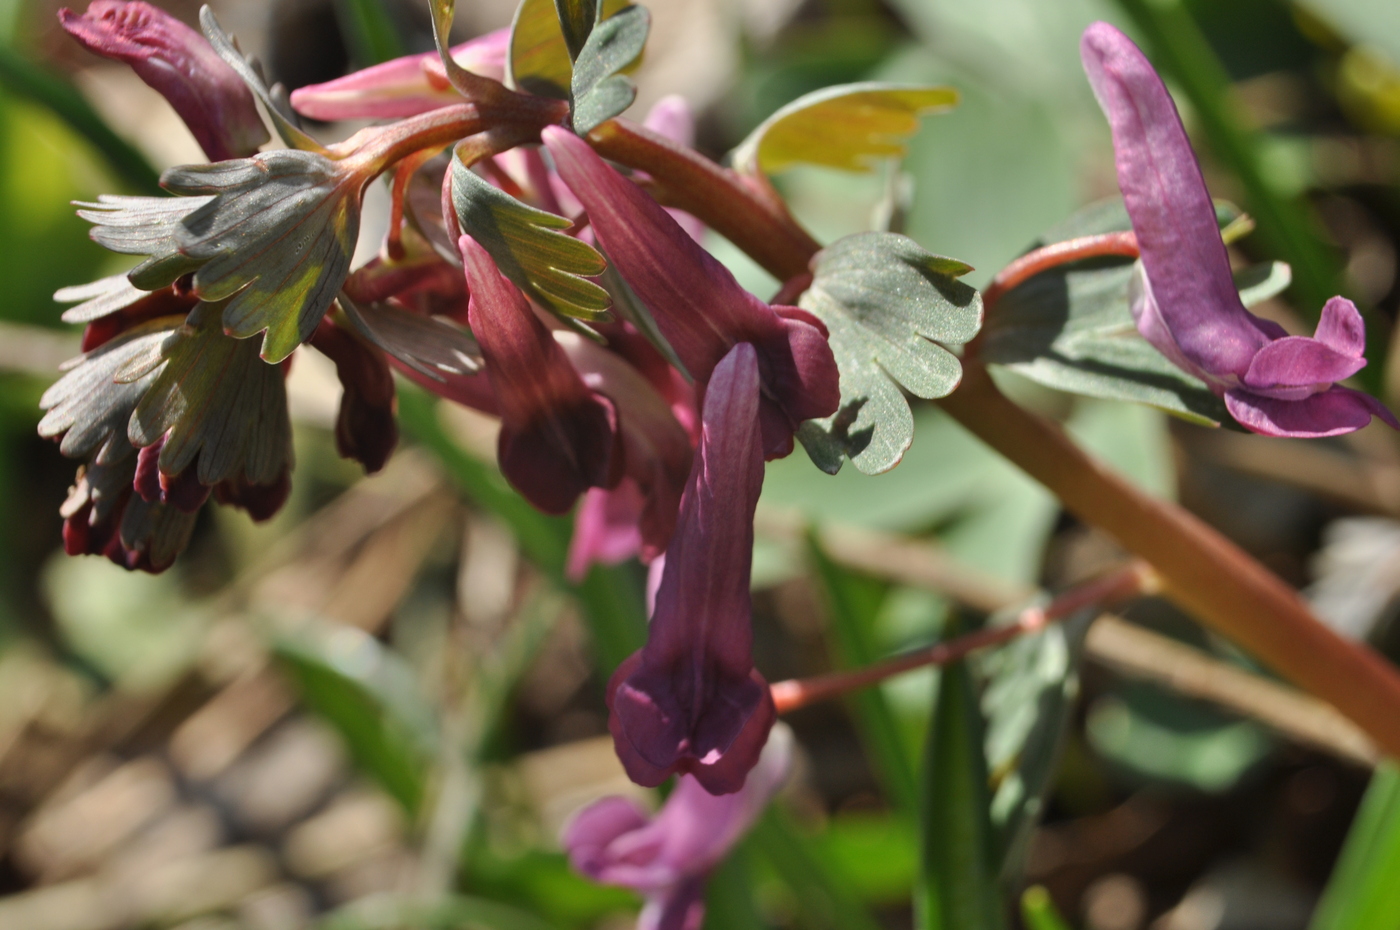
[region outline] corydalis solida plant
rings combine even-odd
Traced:
[[[285,417],[281,366],[303,343],[332,357],[346,389],[336,433],[341,451],[377,469],[394,445],[392,368],[442,396],[502,418],[499,464],[505,477],[539,508],[560,513],[586,495],[570,571],[581,577],[591,559],[666,555],[649,643],[612,680],[610,725],[629,772],[645,784],[682,772],[707,793],[742,791],[774,718],[771,696],[750,655],[748,580],[753,514],[765,458],[789,453],[797,430],[813,427],[853,461],[875,441],[867,417],[896,434],[885,443],[896,462],[913,429],[902,389],[934,399],[958,384],[959,360],[940,346],[972,339],[981,317],[977,294],[955,280],[968,268],[891,234],[871,233],[818,254],[775,306],[743,291],[668,210],[699,212],[790,279],[816,248],[792,221],[762,173],[789,163],[836,113],[868,118],[842,137],[842,168],[896,154],[922,111],[951,103],[947,90],[862,87],[787,108],[746,143],[734,171],[719,169],[657,130],[676,123],[674,111],[650,130],[610,119],[632,100],[617,49],[640,48],[646,20],[635,11],[605,20],[608,43],[562,32],[550,82],[514,61],[515,90],[498,80],[499,36],[470,48],[399,60],[291,98],[307,112],[399,118],[329,147],[308,137],[208,16],[204,24],[218,59],[263,105],[288,149],[171,170],[164,182],[178,197],[107,199],[84,209],[100,242],[144,259],[131,274],[68,296],[85,301],[69,318],[89,323],[83,358],[47,399],[46,431],[86,464],[68,516],[72,551],[102,551],[135,567],[164,568],[189,532],[191,512],[210,494],[266,516],[285,493],[289,455],[275,456]],[[357,270],[349,268],[363,190],[381,174],[391,177],[394,207],[381,254]],[[628,174],[604,162],[600,152],[634,169]],[[753,230],[774,231],[771,250]]]

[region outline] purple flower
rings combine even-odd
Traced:
[[[838,373],[823,324],[813,315],[794,307],[771,307],[743,289],[725,267],[701,248],[659,204],[604,162],[581,138],[559,127],[547,127],[542,134],[559,173],[586,208],[597,242],[650,312],[691,376],[701,385],[709,381],[713,369],[737,342],[751,343],[757,354],[763,389],[759,410],[765,455],[772,458],[791,452],[794,431],[805,420],[832,415],[839,403]]]
[[[502,473],[520,493],[539,509],[556,515],[566,512],[587,487],[614,487],[622,476],[623,459],[615,405],[588,389],[520,291],[501,274],[487,252],[467,235],[458,239],[470,293],[469,322],[480,347],[502,422],[498,443],[498,460]]]
[[[355,119],[400,119],[463,101],[463,96],[448,82],[438,53],[434,51],[398,58],[361,70],[331,81],[299,88],[290,94],[292,107],[305,116],[326,121]],[[503,79],[511,32],[508,28],[491,32],[450,49],[454,61],[472,73],[497,80]]]
[[[1081,56],[1093,90],[1112,127],[1119,183],[1141,252],[1141,266],[1132,294],[1132,312],[1142,335],[1176,365],[1205,382],[1224,401],[1231,415],[1249,430],[1270,436],[1317,437],[1348,433],[1366,426],[1373,414],[1400,429],[1400,422],[1371,395],[1335,385],[1364,367],[1364,323],[1354,304],[1339,296],[1326,302],[1314,337],[1288,336],[1281,326],[1248,313],[1236,290],[1209,193],[1170,95],[1140,49],[1114,27],[1101,22],[1090,25],[1082,37]]]
[[[767,684],[753,667],[750,590],[753,518],[763,479],[763,446],[760,428],[760,374],[758,353],[749,343],[738,343],[715,365],[703,404],[701,437],[666,557],[646,646],[619,666],[608,685],[609,726],[620,758],[630,777],[641,785],[656,786],[674,773],[690,773],[712,794],[738,791],[757,759],[776,714]]]
[[[162,94],[184,121],[212,162],[253,155],[270,138],[247,86],[201,34],[161,10],[142,1],[94,0],[82,16],[64,8],[58,14],[63,28],[91,52],[127,63],[144,82]]]
[[[574,868],[597,882],[633,889],[647,898],[636,930],[698,930],[704,917],[703,890],[708,875],[748,831],[788,777],[791,765],[791,732],[781,724],[774,727],[758,763],[748,775],[740,792],[717,796],[710,793],[693,777],[683,776],[659,813],[651,819],[634,801],[618,796],[601,799],[579,813],[564,831],[563,842]]]

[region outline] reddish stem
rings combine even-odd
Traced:
[[[999,272],[983,292],[983,305],[989,312],[1001,296],[1038,274],[1058,266],[1091,258],[1115,256],[1137,258],[1139,250],[1135,235],[1131,230],[1082,237],[1055,243],[1032,251],[1014,260]]]
[[[902,655],[858,669],[774,683],[770,690],[779,714],[785,713],[879,683],[898,674],[932,665],[943,665],[962,659],[973,651],[1008,642],[1024,634],[1038,631],[1050,623],[1061,620],[1089,607],[1114,605],[1155,590],[1156,576],[1146,563],[1136,561],[1122,569],[1071,589],[1043,607],[1028,607],[1011,624],[984,629],[953,640]]]

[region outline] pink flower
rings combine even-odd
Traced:
[[[774,726],[758,762],[738,792],[719,796],[710,793],[693,777],[683,776],[659,813],[651,818],[633,801],[620,797],[604,798],[580,812],[566,828],[562,841],[576,870],[601,883],[629,888],[643,894],[647,901],[638,921],[637,930],[699,930],[704,914],[703,892],[706,878],[751,827],[786,780],[791,767],[792,735],[784,725]]]
[[[619,666],[608,685],[609,725],[619,757],[632,780],[653,787],[674,773],[690,773],[711,793],[737,792],[755,763],[776,715],[767,684],[752,665],[749,592],[754,514],[763,480],[763,447],[760,432],[760,380],[758,352],[749,343],[739,343],[714,367],[703,407],[702,433],[663,570],[646,646]]]
[[[1348,433],[1366,426],[1373,415],[1400,429],[1393,414],[1370,395],[1335,384],[1364,368],[1364,323],[1355,305],[1339,295],[1326,302],[1314,337],[1289,336],[1278,324],[1254,316],[1244,306],[1235,287],[1210,196],[1170,94],[1139,48],[1114,27],[1100,21],[1085,30],[1080,51],[1092,87],[1112,127],[1119,182],[1141,253],[1141,272],[1135,282],[1131,308],[1140,333],[1177,366],[1205,382],[1224,401],[1231,415],[1249,430],[1270,436],[1317,437]]]
[[[400,119],[464,101],[462,95],[448,83],[438,52],[434,51],[394,59],[327,82],[298,88],[290,94],[291,106],[304,116],[327,121],[355,119]],[[499,81],[503,79],[509,48],[510,28],[495,31],[449,49],[454,61],[470,72]]]
[[[165,12],[141,0],[94,0],[82,16],[64,8],[57,14],[64,29],[91,52],[127,63],[145,83],[161,93],[184,121],[212,162],[253,155],[269,137],[247,86],[201,34]]]

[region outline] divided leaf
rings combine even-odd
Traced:
[[[633,5],[626,8],[598,24],[592,31],[575,62],[572,78],[572,120],[575,131],[583,136],[600,124],[625,111],[633,103],[637,92],[635,84],[621,72],[639,58],[646,44],[650,23],[650,15],[644,7]]]
[[[148,291],[133,286],[126,274],[118,274],[96,280],[87,284],[64,287],[54,293],[54,301],[62,303],[77,303],[62,314],[61,320],[66,323],[87,323],[118,312],[151,295]]]
[[[193,288],[205,302],[226,301],[223,324],[229,335],[242,339],[266,331],[261,354],[268,363],[279,363],[312,334],[346,279],[358,235],[362,176],[317,153],[280,149],[241,160],[170,169],[161,182],[178,193],[216,195],[177,224],[174,237],[181,254],[198,265]]]
[[[865,82],[826,88],[806,95],[779,109],[761,124],[735,149],[731,160],[736,169],[751,175],[779,173],[797,164],[811,164],[858,172],[871,171],[882,158],[903,158],[907,153],[907,140],[918,130],[920,115],[945,112],[956,105],[960,97],[955,89],[948,87]]]
[[[948,395],[961,380],[961,363],[945,346],[966,343],[977,334],[982,318],[981,296],[975,289],[955,279],[972,268],[961,262],[931,254],[906,237],[893,233],[869,232],[846,237],[821,251],[813,260],[814,281],[798,305],[819,317],[829,329],[831,346],[840,371],[841,405],[832,417],[805,422],[797,433],[816,465],[834,475],[846,455],[865,474],[879,474],[897,465],[913,439],[913,419],[901,387],[926,400]]]
[[[501,272],[531,298],[563,316],[589,320],[599,319],[611,304],[607,291],[587,278],[602,274],[607,264],[593,247],[560,231],[571,226],[569,219],[525,205],[472,172],[458,157],[452,160],[452,198],[461,231],[476,240],[489,254]]]
[[[201,263],[180,252],[179,241],[182,220],[214,199],[210,197],[157,197],[100,195],[96,203],[77,202],[79,217],[94,224],[89,236],[100,245],[114,252],[149,256],[126,274],[132,284],[143,290],[154,290],[167,286],[183,275],[196,270]]]
[[[508,72],[509,86],[534,94],[569,100],[572,85],[573,59],[564,35],[555,0],[522,0],[512,26]],[[628,0],[601,0],[601,16],[609,18],[629,5]]]
[[[1147,404],[1199,424],[1212,426],[1231,422],[1222,402],[1203,383],[1179,369],[1140,336],[1130,311],[1129,289],[1137,264],[1129,259],[1105,258],[1055,268],[1038,275],[1002,296],[988,322],[982,340],[981,357],[1051,388],[1085,396]],[[1121,200],[1091,205],[1055,229],[1034,247],[1083,236],[1132,229]],[[1276,295],[1290,284],[1289,267],[1281,263],[1268,263],[1238,272],[1235,282],[1247,307]],[[1229,224],[1236,215],[1228,205],[1218,205],[1221,222]]]
[[[273,484],[290,468],[291,434],[283,372],[279,366],[266,364],[259,358],[254,341],[233,339],[220,331],[218,306],[203,303],[190,313],[187,324],[167,333],[154,357],[135,358],[115,374],[119,381],[155,376],[130,419],[127,435],[133,445],[145,447],[167,437],[158,459],[161,472],[178,475],[198,459],[196,477],[207,487],[229,480],[264,486]]]
[[[259,69],[242,54],[233,38],[223,31],[211,9],[206,5],[201,8],[199,17],[202,31],[218,55],[229,64],[264,106],[283,142],[295,149],[317,152],[326,151],[322,146],[299,128],[295,123],[290,108],[269,89]]]
[[[442,374],[469,375],[481,370],[481,354],[478,344],[470,334],[442,320],[413,313],[387,303],[369,304],[361,307],[342,294],[339,301],[354,329],[373,345],[429,378],[442,381]]]

